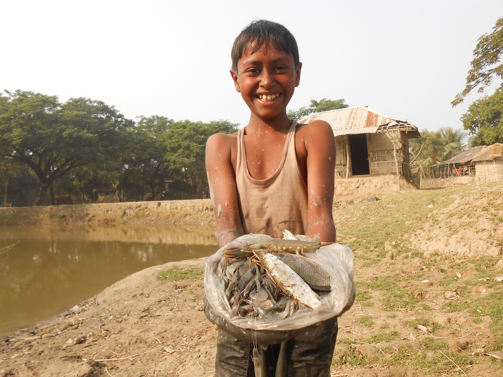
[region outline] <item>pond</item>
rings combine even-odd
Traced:
[[[175,225],[167,227],[156,226],[137,228],[123,226],[105,227],[91,227],[87,226],[59,228],[18,226],[8,227],[0,227],[0,336],[49,318],[76,305],[79,301],[94,296],[105,288],[135,272],[152,266],[171,262],[208,256],[218,250],[213,227]],[[14,244],[12,248],[4,248]]]

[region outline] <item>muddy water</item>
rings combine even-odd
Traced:
[[[51,317],[74,306],[81,300],[91,297],[117,281],[135,272],[151,266],[169,262],[209,256],[217,250],[213,227],[192,226],[186,227],[179,226],[143,228],[117,227],[79,227],[63,228],[33,227],[0,227],[0,250],[6,246],[16,244],[7,251],[0,251],[0,336]]]

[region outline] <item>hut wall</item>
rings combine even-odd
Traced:
[[[370,175],[381,175],[396,174],[398,165],[399,174],[409,180],[411,179],[410,166],[408,137],[405,132],[395,131],[384,132],[366,135]],[[346,178],[349,162],[349,177],[352,176],[351,160],[348,156],[349,144],[349,135],[343,135],[335,137],[336,147],[336,156],[335,179]],[[396,149],[396,163],[395,160],[395,147]]]
[[[491,161],[479,161],[475,163],[476,175],[476,182],[481,183],[493,181],[503,180],[503,160],[498,159]]]
[[[100,193],[97,193],[97,200],[95,200],[99,203],[111,203],[118,202],[117,197],[115,193],[102,192],[98,192]]]
[[[348,161],[346,141],[347,139],[346,135],[342,135],[344,136],[339,136],[335,137],[336,147],[336,156],[335,175],[335,179],[344,178],[346,177],[347,167]],[[351,171],[350,174],[351,176]]]
[[[397,170],[394,151],[396,146],[396,157],[398,165],[399,174],[403,176],[403,171],[402,166],[404,162],[404,155],[408,155],[404,151],[403,138],[399,131],[388,131],[390,132],[385,132],[367,135],[367,140],[369,159],[370,175],[395,174]]]
[[[411,183],[412,177],[410,165],[409,142],[409,136],[404,132],[400,132],[401,141],[401,145],[400,154],[402,157],[402,174],[407,181]]]

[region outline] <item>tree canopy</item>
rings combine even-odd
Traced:
[[[97,161],[105,158],[106,151],[111,151],[111,146],[118,143],[119,131],[131,123],[113,108],[101,102],[83,98],[70,99],[62,105],[55,96],[49,96],[31,92],[16,91],[15,93],[7,92],[8,97],[1,96],[0,117],[0,155],[6,158],[27,166],[39,181],[39,192],[35,205],[41,205],[45,197],[48,188],[54,181],[61,178],[71,170]]]
[[[462,102],[468,94],[478,87],[478,92],[481,93],[492,83],[494,78],[503,79],[503,64],[500,64],[503,51],[503,18],[499,18],[494,27],[492,33],[482,35],[474,51],[474,58],[471,63],[471,68],[468,73],[466,80],[466,85],[464,90],[456,96],[452,103],[453,107]],[[494,94],[480,98],[471,104],[466,113],[462,115],[461,119],[464,129],[469,131],[472,136],[470,146],[487,145],[499,142],[503,142],[503,124],[501,117],[503,110],[503,82],[501,82],[499,87]]]
[[[417,139],[410,139],[409,144],[411,156],[411,167],[414,168],[418,167],[427,168],[433,165],[447,160],[462,152],[465,148],[463,140],[466,135],[461,130],[457,130],[450,128],[442,128],[441,130],[433,132],[425,130],[421,131],[421,138]]]
[[[206,142],[209,137],[216,133],[232,133],[237,131],[237,125],[226,121],[215,121],[208,123],[187,121],[177,122],[173,123],[166,134],[168,152],[173,169],[176,169],[178,178],[182,178],[190,185],[193,192],[207,192],[208,188],[205,166],[205,154]]]
[[[0,206],[27,202],[24,193],[38,183],[38,194],[34,205],[42,205],[48,189],[51,193],[52,204],[55,204],[54,195],[71,197],[79,202],[95,200],[96,191],[105,189],[121,201],[171,199],[187,194],[191,197],[204,197],[208,194],[204,164],[206,140],[214,133],[229,133],[237,131],[237,125],[226,121],[203,122],[179,121],[160,116],[141,117],[135,122],[124,117],[118,111],[102,102],[78,97],[61,104],[57,97],[30,92],[18,91],[0,96]]]
[[[318,101],[312,100],[310,106],[299,108],[297,111],[291,110],[288,111],[288,118],[295,120],[300,120],[304,118],[313,113],[316,113],[324,111],[340,109],[349,107],[349,105],[345,103],[345,99],[332,100],[324,98]]]
[[[498,89],[493,95],[484,97],[474,102],[469,106],[468,110],[461,118],[464,128],[469,131],[473,136],[470,143],[471,146],[490,145],[499,142],[503,142],[503,89]]]
[[[503,80],[503,64],[499,64],[503,50],[503,17],[498,19],[492,33],[482,35],[479,39],[478,43],[474,51],[474,57],[471,63],[471,68],[468,72],[465,89],[461,93],[457,94],[455,98],[451,103],[455,106],[462,102],[467,95],[473,90],[478,87],[478,92],[481,93],[492,83],[494,77],[498,77]],[[503,83],[501,83],[499,88],[503,88]]]

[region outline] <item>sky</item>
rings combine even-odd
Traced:
[[[503,0],[430,0],[414,1],[392,0],[316,1],[279,0],[255,1],[207,1],[101,0],[97,1],[17,0],[3,2],[1,16],[3,52],[0,56],[0,90],[22,90],[57,96],[64,102],[70,98],[84,97],[105,102],[129,118],[157,115],[176,120],[204,121],[225,120],[245,126],[249,119],[249,110],[234,88],[230,74],[230,51],[234,40],[243,28],[253,20],[266,19],[281,23],[291,31],[297,41],[303,66],[300,83],[288,107],[293,110],[309,105],[311,99],[343,99],[351,106],[367,105],[371,109],[396,119],[408,121],[422,130],[436,131],[444,127],[462,129],[460,117],[480,94],[472,94],[459,106],[453,109],[450,103],[463,88],[479,36],[491,32],[498,18],[503,15]]]

